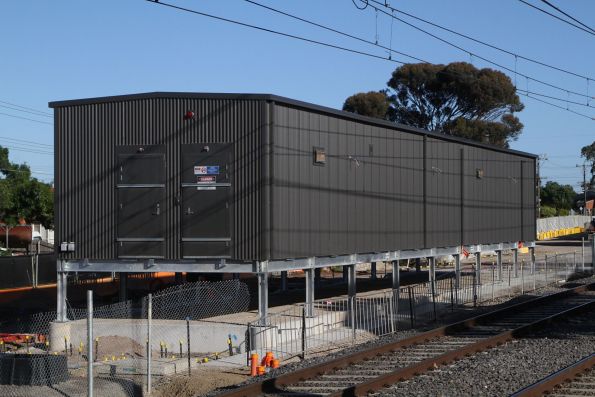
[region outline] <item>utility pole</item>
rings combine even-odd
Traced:
[[[587,203],[587,193],[586,174],[586,162],[585,162],[581,165],[576,165],[576,167],[582,167],[583,169],[583,188],[584,196],[583,211],[583,215],[586,215],[587,213],[586,205]]]
[[[540,155],[539,155],[536,162],[537,172],[537,176],[536,180],[537,184],[537,218],[541,217],[540,209],[541,205],[541,176],[540,171],[541,161],[548,161],[547,154],[542,154]]]

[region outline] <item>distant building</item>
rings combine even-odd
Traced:
[[[9,227],[8,234],[8,247],[12,249],[13,248],[28,249],[32,242],[41,241],[47,243],[46,245],[54,245],[54,231],[51,229],[47,229],[42,225],[38,223],[32,224],[21,224],[13,227]],[[6,245],[6,227],[4,224],[0,224],[0,240],[5,247]]]

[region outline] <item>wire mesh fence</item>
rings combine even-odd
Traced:
[[[455,271],[440,271],[434,281],[405,286],[398,289],[364,294],[353,297],[342,297],[315,301],[310,308],[305,304],[296,305],[282,312],[274,313],[249,324],[249,350],[260,355],[270,352],[283,359],[314,354],[375,338],[435,321],[442,315],[462,305],[480,305],[487,301],[498,298],[515,296],[566,280],[577,272],[583,271],[582,263],[576,253],[538,257],[533,264],[522,260],[516,262],[505,260],[500,268],[494,263],[482,263],[480,270],[474,265],[464,266],[458,278]],[[592,273],[593,269],[587,264],[584,271]]]
[[[90,381],[94,396],[142,396],[148,387],[149,379],[158,382],[163,377],[186,372],[202,363],[208,357],[228,356],[240,350],[245,336],[246,325],[230,324],[226,326],[214,324],[204,319],[247,310],[250,299],[248,287],[237,279],[215,283],[201,282],[183,284],[163,290],[138,302],[129,301],[84,309],[68,307],[68,322],[56,322],[56,312],[41,313],[33,316],[22,334],[14,334],[14,339],[0,346],[0,372],[0,396],[87,396]]]

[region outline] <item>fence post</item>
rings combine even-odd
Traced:
[[[392,299],[394,303],[393,310],[391,310],[391,315],[393,327],[393,334],[398,328],[398,317],[400,294],[400,270],[399,261],[398,260],[391,262],[392,268]]]
[[[475,266],[476,265],[472,265],[473,273],[472,272],[473,280],[473,306],[476,307],[477,305],[477,294],[476,275],[477,270]]]
[[[190,318],[186,316],[187,340],[187,354],[188,372],[188,376],[191,376],[191,359],[190,354],[191,350],[190,345]]]
[[[351,325],[352,328],[353,340],[355,340],[356,334],[356,287],[356,266],[356,264],[348,265],[348,306]]]
[[[581,239],[582,261],[582,267],[584,271],[585,265],[585,239],[583,236]],[[594,264],[595,266],[595,263]]]
[[[454,300],[453,283],[453,278],[451,277],[449,278],[450,282],[450,293],[451,307],[451,311],[454,311]]]
[[[147,298],[147,380],[146,378],[147,386],[147,394],[151,396],[152,382],[151,374],[152,372],[152,348],[151,350],[152,342],[152,294],[150,293]]]
[[[435,294],[435,283],[436,279],[435,276],[435,272],[436,258],[434,257],[430,257],[428,258],[429,264],[429,278],[433,309],[434,321],[438,320],[437,319],[436,309]]]
[[[92,361],[93,353],[93,294],[92,290],[88,290],[87,293],[87,387],[88,385],[87,392],[88,397],[93,397],[93,359]]]
[[[524,295],[524,259],[522,259],[521,262],[521,269],[520,267],[521,275],[521,294]]]
[[[459,302],[459,293],[461,282],[461,256],[460,254],[456,254],[455,256],[454,254],[455,264],[455,287],[454,285],[455,291],[455,301],[458,306]]]
[[[548,283],[548,257],[546,253],[545,255],[544,263],[545,271],[545,285],[549,284]]]
[[[414,317],[414,304],[413,299],[414,301],[414,296],[413,291],[411,286],[409,286],[408,289],[409,300],[410,312],[410,317],[411,327],[413,330],[415,322]]]

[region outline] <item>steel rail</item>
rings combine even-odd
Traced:
[[[396,352],[400,349],[427,342],[434,338],[452,335],[499,318],[506,315],[531,308],[544,303],[577,296],[581,293],[595,288],[595,282],[576,287],[568,290],[519,303],[448,325],[441,327],[398,341],[392,342],[331,360],[326,362],[240,387],[220,395],[227,397],[251,397],[266,394],[285,394],[290,393],[284,387],[297,383],[368,360],[383,354]],[[496,335],[435,357],[426,359],[418,363],[380,376],[371,380],[344,389],[340,392],[329,394],[333,396],[361,396],[382,388],[399,381],[408,379],[418,374],[425,372],[469,355],[477,353],[501,344],[526,334],[560,317],[595,308],[595,300],[511,330],[505,331]]]
[[[561,370],[556,372],[541,380],[511,395],[511,397],[540,397],[547,393],[551,392],[558,386],[567,382],[571,382],[579,375],[588,370],[595,368],[595,353],[592,354]]]

